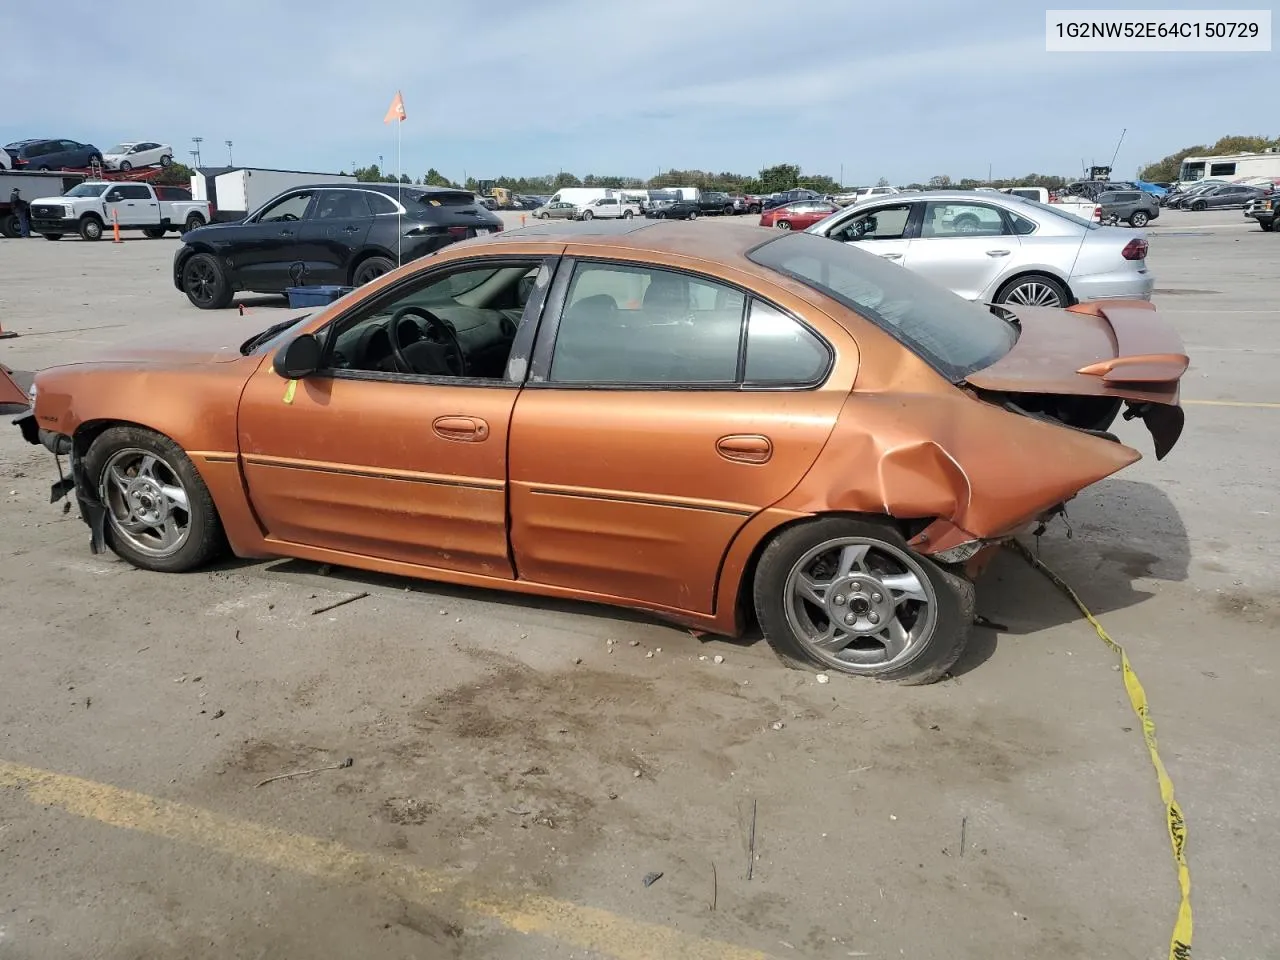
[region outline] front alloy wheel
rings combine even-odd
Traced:
[[[113,453],[103,469],[100,497],[107,510],[113,533],[139,553],[157,559],[169,558],[181,549],[190,535],[190,510],[189,499],[181,478],[173,467],[150,451],[128,447]]]

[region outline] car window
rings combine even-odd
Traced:
[[[75,151],[80,149],[82,145],[75,141],[63,140],[59,142],[60,149],[63,151]]]
[[[542,264],[541,260],[517,260],[481,265],[462,265],[443,274],[436,270],[404,290],[389,293],[351,312],[325,338],[330,371],[350,370],[399,376],[464,377],[470,379],[503,380],[518,324]]]
[[[984,204],[947,201],[931,201],[926,203],[920,238],[944,238],[970,236],[999,236],[1008,232],[999,210]]]
[[[125,200],[150,199],[151,195],[146,186],[133,184],[135,185],[122,185],[117,188]]]
[[[753,299],[750,306],[744,379],[747,384],[808,384],[821,380],[831,362],[831,352],[821,339],[796,320],[768,304]]]
[[[325,190],[320,191],[312,218],[320,220],[369,218],[372,214],[364,191],[353,190]]]
[[[365,192],[364,195],[371,208],[372,212],[376,215],[391,213],[398,213],[398,208],[395,202],[391,198],[380,193],[372,192]]]
[[[825,241],[822,237],[805,233],[792,233],[764,243],[747,254],[752,261],[790,277],[830,297],[880,327],[935,368],[943,376],[955,383],[1007,354],[1017,339],[1015,327],[985,308],[966,301],[959,296],[865,250]]]
[[[311,202],[312,192],[302,192],[288,195],[265,209],[258,218],[259,223],[293,221],[303,219]]]
[[[1034,233],[1038,225],[1032,221],[1026,218],[1016,214],[1009,214],[1014,234],[1022,236]]]
[[[731,384],[736,383],[745,296],[739,291],[704,278],[649,267],[585,262],[575,267],[556,337],[549,378],[552,382],[674,385]]]
[[[912,208],[911,203],[903,203],[892,206],[880,206],[854,217],[829,234],[830,238],[845,242],[869,240],[900,239],[904,237]]]

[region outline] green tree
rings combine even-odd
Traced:
[[[929,181],[929,187],[932,189],[945,189],[951,187],[952,181],[949,175],[942,174],[931,177]]]
[[[377,164],[372,164],[366,167],[357,167],[353,172],[353,174],[359,182],[382,182],[385,177]]]
[[[457,183],[450,180],[438,171],[435,167],[431,167],[423,177],[423,184],[431,186],[456,188],[460,187]],[[474,184],[473,180],[469,178],[467,184]]]
[[[159,176],[156,181],[158,184],[188,186],[194,171],[186,165],[175,161],[166,168],[162,168]]]
[[[890,186],[888,178],[880,177],[876,184],[877,187],[885,187]]]
[[[796,188],[799,184],[801,170],[798,165],[784,164],[779,164],[774,166],[762,169],[759,174],[761,192],[770,193],[780,192]]]
[[[578,177],[568,172],[561,171],[555,177],[553,181],[553,189],[560,189],[568,187],[578,187],[582,185]]]

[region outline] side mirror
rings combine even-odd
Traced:
[[[112,191],[107,194],[106,198],[107,202],[117,202],[123,199],[121,194],[116,191]]]
[[[322,357],[322,348],[319,340],[313,334],[301,334],[276,352],[273,361],[273,368],[278,375],[289,380],[302,379],[316,372],[319,368]]]

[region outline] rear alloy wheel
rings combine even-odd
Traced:
[[[1053,308],[1060,308],[1068,305],[1068,295],[1065,287],[1055,279],[1044,275],[1032,275],[1013,279],[999,291],[994,299],[994,303],[1007,303],[1019,306],[1029,306]]]
[[[1138,228],[1145,227],[1149,221],[1149,217],[1147,213],[1143,211],[1135,211],[1129,218],[1128,222],[1131,227]]]
[[[167,167],[171,165],[173,161],[173,157],[169,155],[165,155],[160,158],[160,165],[163,167]]]
[[[975,592],[971,582],[912,552],[892,525],[844,517],[827,517],[791,527],[772,540],[760,558],[753,585],[756,611],[765,637],[781,657],[792,664],[829,669],[868,678],[912,684],[930,683],[942,677],[962,653],[973,621]]]
[[[187,233],[205,225],[205,221],[197,214],[194,213],[188,216],[184,224],[183,233]]]
[[[367,259],[360,263],[353,274],[353,286],[362,286],[395,269],[395,264],[387,257],[374,256]]]
[[[86,472],[93,480],[93,490],[106,510],[106,542],[121,557],[139,568],[164,572],[184,572],[204,564],[222,550],[225,540],[211,495],[188,457],[176,443],[166,437],[138,427],[118,426],[107,429],[93,442],[85,457]]]
[[[785,231],[789,231],[793,228],[791,222],[787,220],[778,220],[775,225],[776,229]]]
[[[628,220],[633,218],[633,213],[630,209],[623,211],[623,218]]]
[[[182,287],[190,302],[199,309],[222,309],[230,305],[233,295],[233,291],[221,264],[213,255],[206,253],[196,253],[184,265],[182,271]]]

